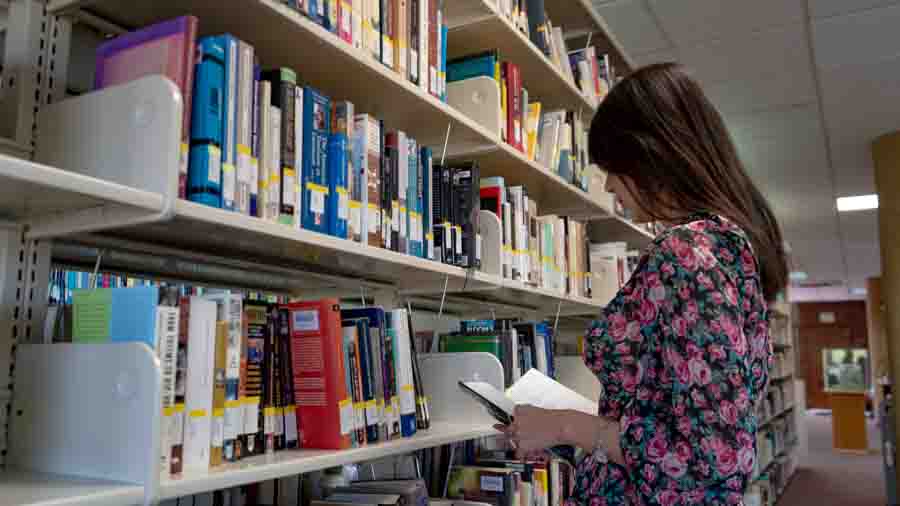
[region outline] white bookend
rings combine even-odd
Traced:
[[[481,210],[479,220],[479,231],[482,241],[481,271],[488,274],[500,277],[503,275],[503,251],[502,226],[499,218],[493,211]]]
[[[479,76],[447,84],[447,98],[448,104],[455,108],[482,126],[499,139],[501,134],[501,130],[506,123],[502,114],[500,89],[498,83],[491,77]]]
[[[214,366],[214,351],[216,327],[217,307],[216,303],[203,297],[191,296],[188,329],[188,363],[186,389],[186,414],[185,418],[183,467],[184,471],[204,471],[209,469],[210,457],[211,423],[213,396]]]

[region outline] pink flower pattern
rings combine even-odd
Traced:
[[[700,214],[663,232],[645,251],[633,276],[593,324],[587,337],[584,360],[605,387],[598,409],[599,415],[621,421],[620,443],[627,462],[624,467],[606,460],[601,451],[584,458],[578,466],[578,480],[567,506],[590,504],[677,506],[699,504],[719,505],[738,504],[755,465],[757,421],[752,408],[766,387],[772,354],[767,307],[762,294],[759,266],[745,233],[726,219],[708,214]]]

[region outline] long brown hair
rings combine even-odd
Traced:
[[[788,270],[780,227],[767,201],[747,174],[721,116],[695,81],[677,64],[666,63],[647,66],[636,71],[615,85],[601,104],[592,122],[589,137],[589,149],[592,161],[610,173],[620,175],[643,211],[655,220],[670,220],[698,212],[709,212],[723,216],[742,228],[749,237],[759,262],[764,293],[767,300],[772,300],[785,286]]]

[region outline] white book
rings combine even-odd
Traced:
[[[418,50],[420,55],[419,62],[419,87],[426,92],[428,91],[429,71],[429,2],[438,0],[420,0],[419,9],[419,46]]]
[[[401,247],[406,249],[400,252],[410,254],[409,246],[410,244],[408,230],[408,209],[407,195],[409,179],[409,153],[410,143],[407,134],[398,130],[397,135],[398,174],[399,214],[394,213],[394,222],[393,226],[399,231],[399,239]]]
[[[502,268],[504,278],[512,279],[512,231],[512,205],[508,202],[504,201],[501,205],[503,214],[502,220],[503,230],[503,252],[502,259],[503,263]]]
[[[162,474],[168,474],[170,469],[169,459],[173,444],[177,444],[176,439],[177,430],[171,425],[182,418],[175,416],[174,407],[179,321],[179,311],[177,307],[157,306],[156,334],[157,354],[160,361],[162,386],[162,402],[163,417],[161,431],[161,470]]]
[[[226,451],[225,459],[231,461],[234,441],[243,432],[244,424],[244,410],[239,398],[240,366],[242,358],[243,320],[243,300],[241,294],[226,292],[206,294],[206,298],[216,303],[217,309],[217,321],[226,322],[227,326],[226,363],[225,375],[226,389],[223,435]]]
[[[269,188],[271,179],[272,158],[273,154],[271,149],[272,143],[271,139],[272,135],[271,108],[271,82],[263,80],[258,83],[259,125],[259,161],[258,184],[258,212],[260,218],[275,220],[270,215],[272,193]],[[276,199],[275,205],[276,209],[278,204]]]
[[[236,168],[237,172],[236,201],[236,210],[243,214],[249,214],[250,208],[250,195],[252,180],[252,154],[251,145],[252,129],[254,65],[254,48],[245,42],[239,41],[238,48],[239,59],[237,84],[238,88],[237,101]]]
[[[226,44],[226,55],[228,72],[226,76],[227,80],[224,100],[226,129],[224,133],[225,139],[225,148],[222,154],[222,206],[228,209],[236,208],[237,203],[236,198],[237,175],[236,170],[236,157],[237,149],[236,145],[238,128],[237,121],[237,105],[239,93],[238,86],[238,43],[235,39]]]
[[[188,330],[188,356],[186,390],[186,409],[183,454],[183,471],[204,471],[209,469],[210,458],[211,420],[213,400],[214,366],[214,352],[217,308],[216,303],[199,296],[192,296],[190,300]]]
[[[270,106],[270,119],[271,123],[270,136],[270,148],[271,152],[270,161],[270,166],[268,170],[270,179],[268,187],[269,191],[269,195],[266,210],[267,214],[266,218],[273,221],[277,221],[280,215],[281,177],[281,142],[282,112],[280,108],[274,106]]]
[[[395,329],[395,338],[394,347],[396,359],[396,374],[400,405],[399,406],[399,413],[401,417],[409,416],[416,417],[416,405],[412,364],[412,345],[406,309],[397,309],[392,311],[392,323]]]
[[[512,202],[512,210],[513,214],[511,227],[512,231],[513,265],[512,269],[514,280],[525,281],[527,280],[526,266],[525,261],[528,249],[527,242],[527,229],[525,225],[525,205],[524,188],[521,186],[514,186],[509,188],[510,195]]]
[[[303,181],[303,130],[304,124],[303,103],[304,91],[302,86],[296,86],[295,91],[295,104],[294,108],[295,116],[294,120],[295,124],[295,138],[294,136],[295,154],[294,167],[296,172],[297,190],[295,193],[296,197],[294,206],[297,226],[302,229],[303,203],[303,193],[300,189]]]
[[[568,56],[568,52],[563,34],[562,27],[554,27],[552,34],[554,39],[554,43],[555,48],[558,53],[560,70],[568,79],[568,80],[574,84],[574,76]]]
[[[352,43],[355,49],[363,49],[364,45],[363,20],[362,7],[364,0],[352,0],[351,7],[351,23]]]

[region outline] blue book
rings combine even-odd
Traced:
[[[378,441],[378,417],[376,409],[374,377],[374,369],[372,359],[372,347],[369,324],[368,318],[353,319],[357,329],[359,350],[360,372],[363,393],[366,409],[366,440],[370,443]]]
[[[307,0],[308,4],[308,14],[310,18],[315,22],[319,24],[323,24],[327,11],[323,8],[325,7],[324,0]]]
[[[360,309],[341,310],[341,317],[345,319],[352,319],[363,318],[367,319],[369,327],[368,337],[371,350],[376,406],[376,417],[378,421],[378,434],[376,439],[369,438],[369,442],[388,439],[388,421],[385,415],[385,407],[390,404],[389,376],[393,366],[393,358],[387,354],[386,335],[386,313],[381,307],[369,307]]]
[[[354,339],[355,333],[351,329],[355,330],[354,326],[348,327],[342,326],[342,347],[345,379],[347,395],[351,398],[351,407],[352,405],[353,379],[351,374],[354,368],[351,363],[355,356],[356,340]],[[356,430],[351,427],[350,434],[351,443],[352,447],[359,447],[362,442],[359,441]]]
[[[330,99],[312,87],[306,86],[303,95],[303,131],[302,210],[302,228],[322,233],[328,233],[328,224],[326,214],[327,206],[326,202],[330,198],[327,177],[327,151],[330,128]]]
[[[447,82],[454,82],[476,77],[484,76],[495,78],[498,59],[498,53],[495,51],[490,51],[458,58],[446,63],[443,58],[443,48],[441,48],[441,53],[439,67],[446,72],[446,78]]]
[[[327,151],[327,170],[328,192],[329,197],[326,202],[326,211],[329,234],[336,237],[347,238],[348,232],[349,204],[347,188],[348,180],[348,166],[347,162],[348,140],[345,133],[334,133],[329,136]]]
[[[237,115],[238,89],[238,39],[229,34],[223,34],[215,37],[224,50],[225,57],[224,74],[225,81],[224,92],[222,96],[223,110],[223,130],[221,151],[222,159],[222,208],[233,211],[237,209],[236,203],[237,173],[236,167],[237,161]]]
[[[422,183],[421,187],[422,199],[422,217],[423,239],[423,257],[433,260],[435,259],[434,248],[433,221],[433,200],[432,196],[433,186],[433,157],[431,148],[427,147],[422,147],[420,154],[420,163],[422,171]]]
[[[73,342],[82,343],[126,342],[144,342],[154,351],[157,345],[156,325],[159,294],[157,286],[144,286],[146,287],[81,289],[73,291]]]
[[[423,257],[423,244],[421,195],[422,173],[419,158],[420,151],[415,140],[409,139],[409,166],[407,197],[407,205],[409,209],[407,227],[409,254],[418,257]]]
[[[221,207],[222,191],[221,156],[223,137],[223,90],[225,83],[225,51],[216,37],[204,37],[198,43],[199,60],[196,65],[193,94],[187,191],[187,196],[189,200],[213,207]]]
[[[251,178],[249,204],[249,216],[258,217],[260,213],[258,206],[258,194],[259,160],[261,149],[259,145],[260,126],[259,109],[259,83],[261,79],[261,68],[258,64],[254,65],[253,76],[253,85],[252,92],[253,98],[251,128]]]
[[[446,23],[441,26],[441,36],[440,40],[441,44],[439,56],[440,60],[440,71],[439,75],[440,89],[440,97],[442,101],[447,102],[447,81],[448,83],[447,74],[447,50],[448,28]]]

